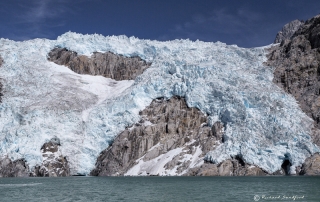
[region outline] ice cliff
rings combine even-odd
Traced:
[[[24,158],[31,169],[43,162],[41,150],[43,144],[57,137],[61,145],[59,150],[67,159],[70,164],[70,174],[88,174],[94,167],[96,159],[101,151],[108,147],[113,138],[127,127],[139,121],[139,111],[143,110],[156,98],[177,96],[184,97],[188,106],[197,108],[207,115],[210,126],[219,121],[225,125],[224,142],[205,156],[205,160],[218,163],[235,156],[240,156],[244,162],[257,166],[270,173],[278,171],[285,160],[289,160],[291,164],[291,173],[309,157],[320,149],[312,142],[310,137],[313,121],[302,112],[294,98],[272,82],[274,69],[264,65],[267,52],[264,47],[246,49],[218,42],[212,43],[199,41],[179,40],[163,42],[137,39],[133,37],[119,36],[84,35],[68,32],[54,40],[38,39],[21,42],[17,42],[4,39],[0,39],[0,54],[4,61],[1,67],[0,76],[3,86],[3,94],[0,106],[0,154],[14,160]],[[127,56],[138,56],[152,65],[134,80],[117,81],[100,76],[80,75],[73,72],[65,66],[58,65],[47,60],[48,53],[56,47],[65,48],[90,57],[95,52],[110,52]]]

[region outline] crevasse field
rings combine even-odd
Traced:
[[[307,157],[320,150],[312,141],[310,137],[312,122],[299,108],[294,98],[283,91],[272,82],[273,69],[263,65],[267,53],[264,47],[247,49],[219,42],[213,43],[185,40],[177,40],[165,42],[142,40],[133,37],[119,36],[83,35],[69,32],[54,40],[38,39],[21,42],[16,42],[5,39],[0,39],[0,54],[5,62],[1,68],[0,75],[3,85],[3,95],[0,107],[0,155],[7,155],[12,159],[25,158],[31,168],[42,163],[41,146],[55,136],[61,140],[61,153],[67,157],[71,167],[71,174],[87,174],[93,169],[97,157],[102,150],[106,148],[115,136],[129,126],[139,121],[138,113],[151,103],[153,99],[161,97],[169,98],[175,95],[185,97],[189,107],[196,107],[209,116],[210,125],[219,120],[225,124],[225,142],[215,150],[208,153],[204,159],[217,163],[237,155],[241,156],[245,162],[256,165],[269,172],[276,172],[286,158],[291,162],[291,173],[295,173],[295,167],[301,165]],[[99,76],[81,75],[74,73],[66,67],[57,65],[47,60],[47,54],[56,46],[65,47],[78,53],[90,56],[94,51],[103,52],[109,51],[127,56],[139,56],[148,62],[152,62],[152,66],[134,81],[117,81]]]

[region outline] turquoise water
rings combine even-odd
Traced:
[[[0,201],[84,201],[88,202],[99,201],[185,201],[309,201],[320,202],[320,177],[68,177],[66,178],[0,178]]]

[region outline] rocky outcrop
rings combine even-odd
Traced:
[[[76,52],[68,50],[65,48],[54,48],[48,55],[48,60],[60,65],[64,65],[68,67],[73,71],[79,74],[99,75],[117,80],[134,80],[138,76],[144,72],[152,63],[148,63],[137,56],[133,57],[126,57],[109,52],[103,53],[98,52],[94,52],[90,58],[86,56],[82,55],[78,55]]]
[[[0,177],[30,177],[28,176],[35,177],[61,177],[70,176],[70,171],[67,159],[63,156],[59,150],[60,142],[58,138],[52,138],[51,140],[43,145],[41,149],[43,160],[41,166],[36,166],[31,173],[28,164],[24,159],[20,159],[13,161],[7,157],[0,159]]]
[[[266,173],[259,168],[247,164],[239,157],[225,161],[218,165],[207,162],[204,162],[203,158],[205,154],[223,142],[224,128],[222,123],[218,122],[214,123],[212,127],[207,126],[207,116],[197,109],[188,107],[185,102],[184,98],[174,97],[169,100],[161,99],[154,100],[149,107],[139,113],[142,118],[140,122],[120,133],[114,140],[112,145],[101,153],[96,162],[96,167],[91,173],[91,175],[98,176],[137,175],[166,175],[207,176],[233,176],[266,175]]]
[[[300,173],[302,175],[320,175],[320,154],[318,153],[306,159],[305,163],[302,166]]]
[[[139,113],[142,118],[140,122],[119,134],[115,139],[112,145],[101,153],[97,160],[96,167],[90,174],[96,176],[133,174],[134,171],[127,173],[130,169],[136,166],[140,159],[140,164],[144,164],[145,168],[139,165],[135,169],[139,170],[135,174],[156,175],[167,175],[164,173],[160,173],[159,169],[163,169],[172,174],[178,175],[186,171],[191,164],[196,165],[198,159],[202,163],[201,157],[211,149],[218,145],[222,138],[223,128],[222,123],[216,123],[213,130],[207,124],[207,116],[195,108],[188,108],[183,98],[174,97],[169,100],[161,99],[154,100],[149,107]],[[162,161],[161,156],[166,158],[162,163],[163,168],[156,169],[156,163]],[[156,158],[158,162],[153,162]]]
[[[29,168],[25,160],[23,159],[21,159],[13,161],[7,157],[3,157],[5,158],[0,159],[0,177],[28,177],[29,175]]]
[[[303,23],[304,22],[299,20],[295,20],[285,25],[284,26],[281,31],[278,32],[274,41],[274,43],[280,43],[285,40],[288,39],[290,39],[294,33],[298,30]]]
[[[314,120],[315,126],[313,134],[312,133],[313,142],[320,146],[320,133],[318,129],[320,129],[320,60],[320,15],[319,15],[305,22],[293,35],[290,39],[281,42],[281,44],[270,49],[269,59],[267,65],[275,67],[274,76],[273,81],[287,92],[293,95],[299,103],[302,110],[310,117]]]
[[[33,172],[29,175],[36,177],[61,177],[70,176],[70,170],[67,159],[63,156],[59,150],[60,142],[61,141],[57,138],[52,138],[51,140],[43,145],[41,149],[43,160],[42,165],[40,166],[36,166]]]

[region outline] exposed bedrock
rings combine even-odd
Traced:
[[[59,151],[60,141],[58,138],[52,138],[50,141],[44,144],[43,145],[41,149],[43,160],[42,165],[38,166],[36,166],[30,176],[39,177],[62,177],[69,176],[70,174],[70,170],[67,159],[62,155],[60,149]]]
[[[184,151],[180,150],[171,155],[167,155],[168,161],[163,163],[167,170],[172,170],[172,167],[177,166],[176,170],[177,174],[185,170],[193,162],[189,161],[180,162],[186,153],[193,157],[197,151],[196,158],[202,156],[218,143],[222,136],[219,123],[214,134],[211,128],[206,125],[207,121],[207,116],[195,108],[188,108],[183,98],[174,97],[169,100],[161,99],[154,100],[149,107],[140,112],[142,118],[140,122],[120,133],[115,139],[112,145],[101,153],[97,160],[96,167],[91,173],[91,175],[99,176],[110,175],[124,175],[128,170],[136,165],[139,158],[143,161],[147,162],[160,156],[168,153],[178,148],[184,148]],[[150,163],[145,169],[141,168],[137,168],[137,173],[131,173],[137,175],[141,174],[152,175],[166,174],[155,171],[154,163]],[[201,150],[197,149],[200,146]]]
[[[320,53],[320,15],[319,15],[307,21],[294,33],[292,38],[284,41],[278,46],[271,48],[267,64],[271,66],[275,67],[274,77],[273,81],[287,92],[293,95],[299,103],[302,110],[310,117],[314,120],[315,129],[312,136],[313,142],[320,146],[320,137],[319,133],[320,125]]]
[[[320,154],[318,153],[306,159],[305,163],[302,166],[300,173],[302,175],[320,175]]]
[[[5,158],[0,158],[0,177],[28,177],[29,175],[29,168],[25,160],[24,159],[20,159],[13,161],[7,157],[3,157]]]
[[[98,176],[139,175],[169,175],[232,176],[257,175],[266,175],[266,173],[259,168],[247,164],[239,157],[225,161],[218,165],[207,162],[204,162],[203,158],[205,154],[223,142],[224,128],[222,123],[218,122],[214,123],[212,127],[207,126],[207,116],[195,108],[188,108],[184,98],[174,97],[168,100],[162,98],[153,101],[150,106],[140,112],[142,118],[140,122],[120,133],[114,140],[113,144],[101,153],[97,160],[95,169],[91,171],[91,175]]]
[[[284,26],[281,31],[278,32],[274,41],[274,43],[280,43],[285,40],[288,39],[290,39],[294,33],[298,30],[303,23],[304,22],[299,20],[295,20],[288,23],[285,25]]]
[[[67,159],[61,153],[59,149],[60,143],[59,138],[52,138],[50,141],[44,144],[41,149],[43,160],[42,164],[33,168],[31,172],[30,171],[28,164],[24,159],[20,159],[13,161],[7,157],[0,158],[0,177],[57,177],[61,177],[70,176],[70,170]]]
[[[308,116],[314,120],[314,125],[313,132],[311,135],[314,143],[320,146],[320,65],[320,15],[318,15],[299,26],[299,29],[293,34],[291,38],[288,38],[282,41],[280,45],[271,48],[267,64],[275,68],[273,81],[287,92],[293,95],[298,102],[301,108]],[[319,173],[319,167],[311,165],[320,165],[320,160],[319,155],[314,155],[307,159],[301,169],[300,174],[306,174],[306,175]]]
[[[76,52],[68,50],[65,48],[54,48],[48,55],[48,60],[60,65],[64,65],[68,67],[73,71],[79,74],[99,75],[117,80],[134,80],[138,76],[143,73],[143,71],[149,67],[152,63],[148,63],[137,56],[133,57],[127,57],[109,52],[103,53],[98,52],[94,52],[92,56],[88,57],[84,55],[78,55]]]

